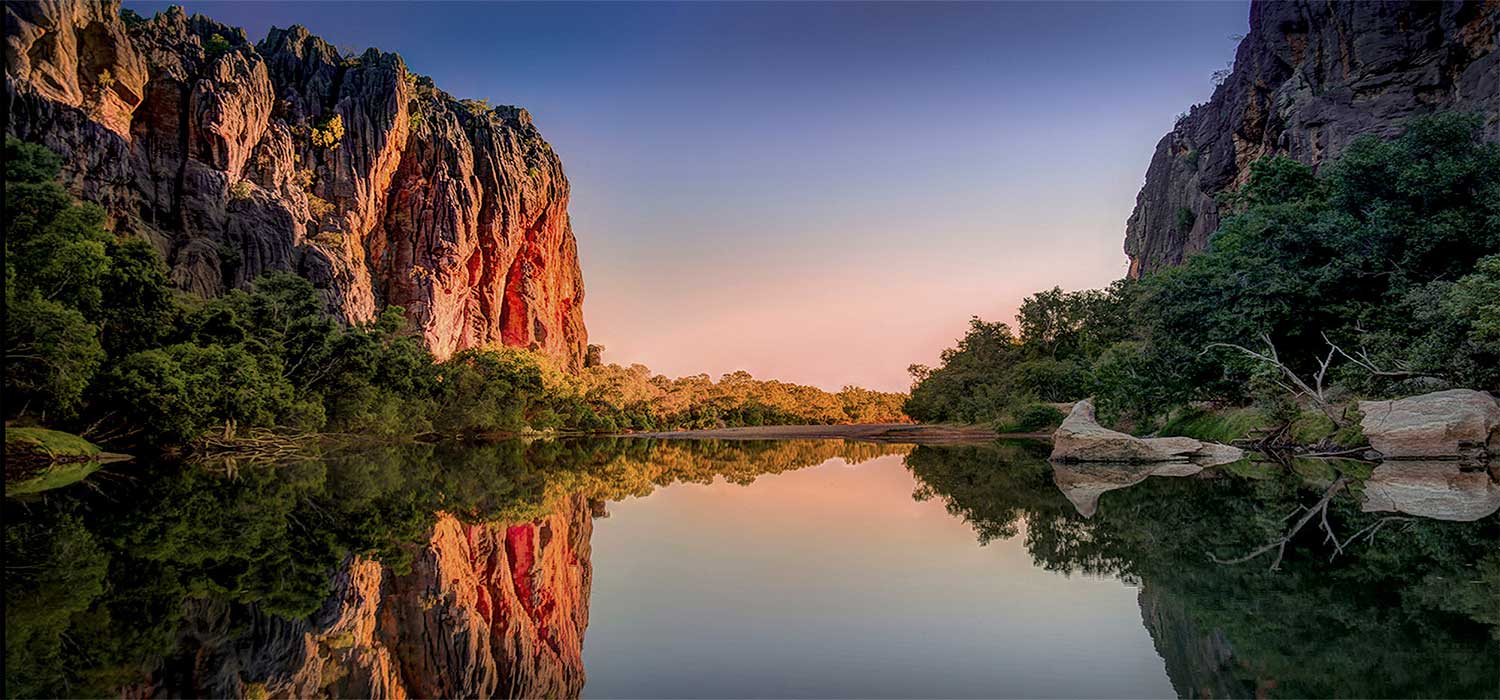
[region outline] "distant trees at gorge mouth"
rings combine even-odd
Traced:
[[[905,411],[919,421],[1008,422],[1036,403],[1070,401],[1092,395],[1106,420],[1147,432],[1192,415],[1191,405],[1255,407],[1269,423],[1295,421],[1307,399],[1286,376],[1312,377],[1324,370],[1328,401],[1346,408],[1351,398],[1407,395],[1448,387],[1500,389],[1500,145],[1483,142],[1481,117],[1449,114],[1413,120],[1399,139],[1358,139],[1336,160],[1314,169],[1283,156],[1254,162],[1248,184],[1220,197],[1226,215],[1207,250],[1174,267],[1138,281],[1120,280],[1104,289],[1069,292],[1056,288],[1027,297],[1019,311],[1019,335],[1007,325],[975,319],[958,345],[945,351],[938,367],[912,366],[914,385]],[[1278,357],[1279,368],[1232,346]]]
[[[306,280],[286,272],[263,276],[249,288],[208,300],[176,291],[157,252],[147,241],[109,233],[101,207],[75,202],[58,182],[60,157],[43,147],[8,138],[5,145],[6,318],[6,420],[72,429],[96,441],[123,444],[176,444],[190,442],[210,431],[262,427],[292,432],[343,432],[396,437],[429,433],[473,435],[544,428],[588,432],[782,423],[832,423],[906,420],[900,409],[905,396],[848,387],[837,393],[733,373],[714,383],[705,375],[673,379],[653,375],[644,367],[594,364],[579,375],[563,373],[546,357],[515,348],[469,349],[439,363],[407,327],[402,308],[388,308],[370,323],[347,326],[327,317],[315,288]]]

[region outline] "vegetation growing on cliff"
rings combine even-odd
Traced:
[[[1093,395],[1104,414],[1146,429],[1193,402],[1271,408],[1310,398],[1287,390],[1284,372],[1311,378],[1327,363],[1328,402],[1336,403],[1352,397],[1408,394],[1438,386],[1500,388],[1500,303],[1493,292],[1500,287],[1500,145],[1483,143],[1477,116],[1443,115],[1414,121],[1404,135],[1394,140],[1357,139],[1339,159],[1318,171],[1280,156],[1255,163],[1249,184],[1225,200],[1230,212],[1205,252],[1137,282],[1121,281],[1107,289],[1067,293],[1055,289],[1029,297],[1021,308],[1019,338],[1004,324],[975,321],[958,346],[945,352],[938,368],[916,367],[908,413],[917,419],[979,421],[1005,416],[1030,402],[1071,400]],[[1285,368],[1277,369],[1240,349],[1280,357]]]
[[[714,383],[703,375],[673,380],[653,375],[643,367],[594,366],[580,376],[567,375],[540,355],[512,348],[467,349],[440,363],[407,328],[402,309],[389,307],[375,321],[350,327],[326,318],[319,294],[306,279],[284,273],[263,276],[249,288],[207,300],[176,292],[156,251],[144,240],[118,237],[104,229],[104,212],[95,205],[75,203],[57,181],[59,157],[44,148],[10,139],[6,143],[6,231],[7,273],[6,418],[76,430],[97,441],[158,445],[187,443],[211,431],[228,435],[253,427],[390,436],[422,434],[471,435],[542,429],[589,431],[798,423],[902,420],[901,396],[850,388],[835,395],[812,387],[755,380],[741,371]]]

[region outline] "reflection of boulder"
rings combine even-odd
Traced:
[[[1083,517],[1092,517],[1097,510],[1099,498],[1105,492],[1132,486],[1151,476],[1182,477],[1195,475],[1202,470],[1202,466],[1190,463],[1129,464],[1115,463],[1093,463],[1073,464],[1053,462],[1053,481]]]
[[[1097,421],[1091,399],[1085,399],[1076,403],[1068,416],[1054,434],[1054,447],[1051,457],[1053,461],[1074,462],[1112,462],[1139,463],[1192,461],[1204,467],[1236,461],[1244,455],[1238,448],[1182,437],[1158,438],[1139,438],[1103,427]]]
[[[1358,403],[1363,417],[1361,426],[1372,447],[1388,459],[1481,457],[1500,448],[1500,405],[1495,398],[1484,392],[1464,389],[1454,389],[1388,401],[1367,401]]]
[[[1364,486],[1362,509],[1366,512],[1398,512],[1416,516],[1449,521],[1474,521],[1500,511],[1500,488],[1485,471],[1462,471],[1457,463],[1438,461],[1394,461],[1384,463],[1374,469]]]

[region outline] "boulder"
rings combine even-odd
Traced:
[[[1210,466],[1235,461],[1243,457],[1243,451],[1231,446],[1209,443],[1186,437],[1140,438],[1105,428],[1098,423],[1092,401],[1087,399],[1076,403],[1068,416],[1054,434],[1054,448],[1050,459],[1063,462],[1120,462],[1129,463],[1178,462],[1190,461],[1201,466]]]
[[[1464,389],[1453,389],[1388,401],[1365,401],[1358,404],[1363,417],[1361,426],[1372,447],[1386,459],[1470,458],[1484,461],[1500,447],[1500,403],[1488,393]]]

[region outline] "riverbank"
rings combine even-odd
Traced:
[[[625,437],[671,439],[772,440],[781,439],[841,439],[862,441],[925,444],[946,444],[970,442],[984,442],[1004,438],[1050,439],[1050,433],[999,433],[982,426],[933,424],[881,423],[876,424],[751,426],[743,427],[697,430],[628,433]]]

